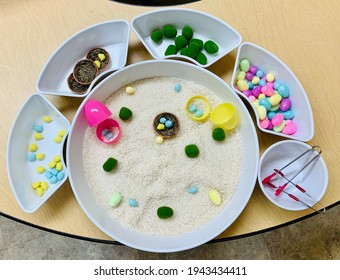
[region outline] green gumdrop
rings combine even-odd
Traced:
[[[169,45],[165,51],[165,56],[170,55],[172,55],[177,54],[178,50],[176,45],[171,45],[173,44]]]
[[[177,34],[177,30],[173,25],[169,24],[165,25],[164,25],[162,29],[163,35],[168,38],[175,38]]]
[[[122,120],[129,120],[127,119],[131,118],[132,114],[132,112],[129,108],[125,107],[123,107],[120,109],[119,116]]]
[[[199,155],[199,151],[198,147],[194,144],[190,144],[185,147],[185,153],[188,157],[193,158],[197,157]]]
[[[169,207],[165,206],[164,206],[157,208],[157,216],[161,219],[167,219],[172,217],[173,215],[173,209]]]
[[[118,164],[118,162],[115,158],[109,157],[111,158],[108,158],[106,162],[103,165],[103,167],[104,171],[109,172],[116,168]]]
[[[151,34],[151,38],[153,42],[158,43],[163,39],[163,34],[161,30],[159,29],[155,29]]]
[[[178,50],[180,50],[187,46],[188,41],[187,40],[184,36],[180,35],[181,36],[177,36],[175,39],[175,45],[177,46]]]
[[[182,49],[181,48],[180,53],[181,55],[188,56],[188,47],[186,47]]]
[[[214,41],[210,40],[209,40],[204,43],[204,48],[208,54],[214,54],[218,52],[219,48],[217,44]]]
[[[201,39],[193,38],[189,41],[189,44],[193,42],[197,43],[199,46],[199,47],[200,52],[203,48],[203,44],[204,45],[202,40]]]
[[[212,133],[212,135],[213,139],[217,141],[221,141],[225,140],[226,134],[225,136],[225,131],[221,128],[215,128]]]
[[[187,25],[183,27],[182,31],[182,35],[188,40],[190,40],[193,36],[193,29],[188,25]]]
[[[196,57],[199,50],[199,45],[197,43],[193,42],[189,44],[188,49],[188,56],[192,58],[195,58]]]
[[[197,56],[196,56],[195,60],[201,64],[202,65],[206,65],[207,63],[207,57],[202,52],[198,52]]]

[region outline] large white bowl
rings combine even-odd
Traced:
[[[258,141],[255,129],[249,113],[243,103],[234,91],[220,78],[210,72],[195,65],[177,61],[166,60],[162,61],[146,61],[131,65],[112,74],[98,85],[84,100],[77,112],[72,123],[67,145],[67,163],[70,175],[70,182],[74,193],[81,207],[96,226],[112,238],[122,243],[140,250],[159,252],[171,252],[189,249],[207,242],[221,233],[233,223],[241,213],[246,205],[253,191],[257,176],[259,153]],[[219,96],[223,100],[234,104],[239,113],[240,121],[239,129],[242,140],[243,164],[240,179],[235,193],[231,200],[221,213],[205,225],[188,233],[175,236],[164,237],[141,234],[129,230],[113,219],[99,206],[92,195],[84,174],[82,150],[85,132],[88,126],[84,112],[84,105],[87,101],[95,99],[102,102],[120,88],[140,79],[158,76],[178,77],[196,82],[208,88]]]
[[[312,148],[308,144],[294,140],[283,140],[272,145],[264,152],[260,159],[258,177],[259,184],[265,196],[274,204],[284,209],[294,211],[303,210],[309,207],[290,198],[286,193],[282,193],[278,196],[275,196],[275,189],[262,183],[262,180],[274,172],[274,168],[279,170],[303,153]],[[314,201],[320,201],[326,191],[328,183],[328,173],[326,165],[323,159],[321,156],[310,163],[292,182],[299,185],[305,189],[312,199],[301,192],[291,184],[288,184],[284,191],[297,197],[310,206],[320,209],[320,205]],[[287,178],[290,179],[302,169],[313,157],[317,155],[318,147],[316,151],[312,151],[303,156],[288,166],[282,171]],[[278,175],[277,175],[272,178],[272,183],[278,187],[287,182],[285,179]]]
[[[110,73],[125,66],[127,58],[129,36],[130,34],[130,26],[128,22],[124,20],[113,20],[99,23],[86,28],[75,34],[67,40],[53,53],[45,64],[38,78],[36,85],[38,92],[45,94],[57,95],[73,97],[84,97],[88,94],[95,83]],[[84,59],[88,51],[97,47],[104,48],[110,55],[110,62],[105,70],[101,71],[85,93],[79,94],[72,92],[68,86],[67,79],[72,72],[75,65],[79,60]]]
[[[50,184],[43,174],[39,174],[35,171],[38,166],[43,166],[48,170],[48,163],[51,162],[56,155],[60,155],[62,164],[65,168],[63,157],[63,148],[67,133],[63,138],[63,142],[59,144],[54,142],[54,139],[60,130],[65,129],[68,133],[70,126],[68,120],[59,112],[55,106],[46,99],[43,95],[37,93],[30,96],[23,105],[16,117],[11,129],[8,140],[7,149],[7,170],[11,188],[16,199],[22,210],[28,213],[34,212],[42,206],[67,179],[67,172],[66,168],[62,169],[65,175],[63,179],[55,184]],[[37,153],[44,153],[46,158],[42,161],[29,162],[28,157],[29,153],[29,147],[31,143],[36,143],[38,147]],[[37,195],[31,186],[32,183],[37,181],[46,181],[50,186],[41,198]],[[32,128],[35,124],[43,125],[44,130],[42,132],[44,139],[39,141],[35,141],[33,136],[34,132]],[[42,118],[46,115],[51,116],[53,120],[50,124],[43,123]]]
[[[226,23],[219,19],[209,14],[200,11],[189,9],[172,8],[148,12],[134,18],[131,23],[132,28],[141,41],[152,56],[157,59],[176,58],[186,59],[204,68],[208,67],[226,55],[234,49],[239,46],[242,41],[241,35],[236,30]],[[174,44],[174,40],[164,38],[162,44],[157,44],[152,41],[150,35],[152,31],[158,28],[162,28],[166,24],[172,24],[178,29],[178,35],[180,35],[182,29],[186,24],[192,27],[194,31],[194,38],[200,39],[204,42],[208,40],[213,40],[218,44],[219,48],[218,54],[210,55],[203,51],[207,57],[207,65],[202,65],[192,58],[178,54],[174,55],[165,56],[164,53],[169,44]]]
[[[277,57],[264,48],[249,42],[246,42],[241,44],[238,50],[232,77],[231,84],[232,88],[243,98],[249,102],[253,108],[257,117],[257,113],[255,107],[252,103],[235,85],[237,75],[239,71],[239,64],[242,59],[246,58],[254,65],[266,73],[270,72],[275,74],[276,80],[283,82],[290,88],[290,95],[289,97],[292,102],[292,109],[295,114],[293,121],[297,126],[297,131],[295,134],[289,135],[262,128],[260,125],[260,121],[258,117],[256,118],[257,126],[261,131],[287,138],[307,142],[313,138],[314,134],[314,121],[311,106],[307,95],[303,87],[298,79],[288,66]]]

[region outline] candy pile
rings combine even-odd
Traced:
[[[60,181],[64,178],[65,175],[63,171],[63,166],[59,155],[56,155],[53,160],[48,165],[48,166],[50,169],[45,172],[45,176],[49,181],[52,184],[54,184]]]
[[[174,39],[174,43],[169,45],[166,49],[164,55],[176,55],[179,51],[180,55],[183,55],[195,59],[199,63],[203,65],[207,64],[207,55],[214,55],[218,52],[219,48],[217,44],[213,40],[208,40],[205,42],[198,38],[194,38],[194,32],[191,26],[187,25],[183,27],[181,35],[178,35],[178,30],[171,24],[166,24],[161,28],[157,28],[151,32],[151,38],[154,43],[158,44],[162,43],[163,37],[170,39]],[[204,50],[206,54],[203,53]]]
[[[249,60],[245,59],[241,59],[239,66],[240,70],[236,77],[236,84],[237,88],[251,100],[255,107],[260,121],[260,126],[265,129],[271,130],[288,135],[294,134],[297,130],[296,124],[292,120],[296,114],[291,109],[292,103],[290,97],[289,99],[290,93],[288,86],[282,82],[276,81],[273,73],[266,73],[255,66],[250,64]]]

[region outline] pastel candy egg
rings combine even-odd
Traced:
[[[251,81],[252,81],[252,80],[254,76],[254,74],[250,72],[247,72],[245,78],[246,80]]]
[[[254,76],[251,82],[255,85],[257,85],[259,83],[260,79],[259,77],[255,76]]]
[[[38,146],[34,143],[32,143],[29,147],[29,151],[34,152],[36,152],[38,150]]]
[[[245,72],[241,72],[237,74],[236,78],[237,82],[239,80],[244,80],[245,78]],[[244,73],[244,75],[242,74],[240,73]]]
[[[40,186],[39,188],[35,189],[36,194],[41,197],[44,193],[44,191]]]
[[[57,181],[59,181],[63,179],[65,174],[63,173],[65,172],[60,172],[55,176],[57,177]]]
[[[242,59],[240,62],[240,66],[239,64],[241,70],[245,72],[247,72],[249,70],[250,66],[250,62],[246,59]]]
[[[261,79],[264,75],[264,72],[261,70],[257,70],[256,75],[258,77]]]
[[[171,128],[173,126],[173,122],[169,120],[168,119],[165,123],[165,127],[167,128]]]
[[[250,81],[247,81],[249,88],[249,90],[252,90],[254,88],[254,84]]]
[[[177,92],[177,93],[181,91],[181,85],[177,83],[176,83],[174,87],[175,92]]]
[[[238,87],[240,91],[248,90],[249,88],[249,87],[248,83],[244,80],[238,80],[237,83],[237,87]]]
[[[198,191],[198,190],[197,186],[193,186],[195,185],[191,186],[190,186],[188,190],[188,193],[192,194],[196,194]]]
[[[289,110],[286,111],[282,113],[284,115],[284,119],[286,120],[290,120],[294,118],[295,114],[293,111]]]
[[[164,140],[162,136],[158,136],[155,138],[155,142],[158,144],[162,144]]]
[[[282,96],[278,94],[276,94],[272,95],[270,98],[269,96],[269,101],[272,106],[277,106],[275,105],[279,104],[282,99]]]
[[[284,118],[283,114],[279,113],[277,113],[272,119],[271,121],[274,126],[278,126],[281,125],[282,121],[284,120]]]
[[[41,186],[39,185],[42,184],[38,181],[33,183],[31,184],[33,185],[31,185],[33,189],[36,189]]]
[[[243,94],[247,96],[248,98],[251,94],[251,90],[246,90],[242,92],[244,93]]]
[[[291,105],[291,100],[287,98],[286,98],[282,99],[282,100],[280,104],[280,110],[284,112],[290,109]]]
[[[253,102],[256,100],[256,97],[252,95],[251,95],[248,97],[252,103]]]
[[[42,166],[38,166],[36,169],[37,173],[41,174],[45,172],[45,168]]]
[[[276,80],[273,84],[274,91],[275,90],[277,90],[281,83],[277,81]]]
[[[256,97],[257,98],[261,93],[261,87],[259,86],[255,86],[252,91],[252,95]]]
[[[56,163],[56,167],[55,168],[59,171],[61,171],[63,168],[63,166],[61,162],[57,162],[59,163]]]
[[[265,85],[261,87],[261,92],[265,94],[266,96],[270,96],[274,95],[274,90],[270,87],[266,85]]]
[[[281,132],[285,126],[285,120],[283,120],[279,126],[274,126],[273,129],[275,132]]]
[[[48,167],[52,169],[52,168],[56,167],[56,164],[58,164],[54,161],[50,161],[52,162],[48,163]]]
[[[138,207],[138,203],[136,199],[129,199],[129,201],[128,202],[130,207]]]
[[[255,75],[257,71],[257,67],[253,65],[250,65],[249,70],[248,71],[254,75]]]
[[[54,162],[60,162],[61,160],[59,155],[56,155],[53,159]]]
[[[273,73],[268,73],[266,76],[266,80],[269,82],[273,82],[275,78]]]
[[[203,110],[200,109],[195,112],[195,117],[197,117],[197,118],[202,116],[203,114]]]
[[[59,171],[55,168],[51,169],[50,171],[52,174],[53,175],[57,176],[55,175],[57,175]]]
[[[45,154],[41,153],[39,153],[36,155],[36,159],[40,161],[44,159],[45,158]]]
[[[270,111],[274,111],[275,112],[279,110],[280,104],[278,104],[276,105],[271,107]]]
[[[48,179],[51,179],[53,175],[50,171],[46,171],[45,173],[45,177]]]
[[[261,105],[265,107],[267,111],[271,108],[272,105],[271,104],[269,100],[265,98],[263,98],[259,100],[259,105]]]
[[[158,124],[157,126],[157,130],[164,130],[165,129],[165,125],[163,124]]]
[[[270,121],[266,116],[266,118],[260,121],[260,126],[265,129],[267,129],[270,123]]]
[[[120,193],[116,191],[116,192],[113,193],[109,199],[109,203],[110,207],[114,207],[118,206],[122,199],[121,195]]]
[[[258,99],[260,100],[261,99],[266,98],[265,94],[261,93],[260,95],[259,93]]]
[[[126,93],[131,95],[132,94],[136,91],[135,90],[133,87],[129,86],[127,88],[126,86],[126,90],[125,88]]]
[[[33,128],[34,131],[38,133],[39,133],[43,132],[43,126],[41,125],[34,125]]]
[[[30,153],[32,154],[29,154],[28,159],[30,162],[34,162],[36,159],[36,155],[34,153]]]
[[[266,116],[267,112],[266,108],[264,106],[260,105],[256,107],[256,110],[258,114],[258,116],[260,120],[264,120]]]
[[[190,105],[189,110],[189,112],[194,113],[197,111],[197,106],[195,105]]]
[[[277,89],[278,93],[284,98],[287,98],[288,97],[290,93],[288,87],[286,85],[282,84],[281,83]]]
[[[58,132],[58,136],[63,137],[66,133],[66,131],[67,130],[63,129]]]
[[[209,197],[212,203],[218,206],[222,203],[222,201],[220,193],[215,189],[211,189],[209,192]]]
[[[259,104],[259,101],[260,100],[256,99],[253,101],[252,102],[255,107],[257,107],[261,104]]]
[[[296,125],[292,122],[291,122],[287,124],[285,124],[287,125],[283,128],[282,133],[288,135],[294,134],[297,130],[297,129]]]
[[[267,116],[269,120],[273,120],[272,119],[277,113],[278,112],[270,111],[268,113],[267,111]]]
[[[259,83],[258,81],[259,86],[261,86],[261,87],[265,85],[266,85],[266,80],[264,79],[260,79]]]
[[[162,117],[161,117],[159,121],[160,123],[165,124],[166,120],[167,122],[166,118]],[[193,104],[193,106],[194,106],[194,105]]]
[[[54,142],[60,144],[62,141],[62,137],[58,136],[57,135],[54,139]]]
[[[268,130],[272,130],[274,126],[273,125],[271,121],[269,121],[269,124],[267,128]]]

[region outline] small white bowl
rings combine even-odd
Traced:
[[[289,98],[292,103],[292,110],[295,114],[293,121],[297,125],[297,130],[293,135],[288,135],[271,130],[265,129],[260,126],[260,121],[258,117],[256,119],[258,128],[263,132],[272,134],[291,139],[307,142],[313,138],[314,134],[314,121],[311,106],[307,94],[298,79],[288,66],[273,54],[259,46],[249,42],[246,42],[241,44],[238,50],[232,77],[231,84],[232,88],[253,107],[256,117],[257,113],[255,107],[247,96],[237,89],[235,85],[237,75],[239,71],[239,63],[243,58],[247,58],[253,66],[254,65],[266,73],[270,72],[275,74],[275,80],[280,81],[287,85],[290,90],[290,94]]]
[[[71,37],[60,46],[50,57],[44,66],[37,81],[36,87],[39,93],[75,97],[85,97],[96,82],[106,75],[106,76],[116,70],[125,66],[127,58],[129,36],[130,34],[130,26],[128,22],[124,20],[116,20],[112,21],[107,21],[93,25],[80,31]],[[110,63],[103,71],[99,73],[86,92],[82,94],[78,94],[71,91],[68,86],[67,79],[72,72],[75,65],[79,60],[84,59],[88,51],[97,47],[104,48],[110,55]]]
[[[296,140],[284,140],[274,144],[267,149],[260,158],[258,176],[258,182],[265,196],[274,204],[284,209],[294,211],[307,209],[308,207],[303,204],[292,199],[286,193],[282,192],[279,196],[275,196],[276,189],[262,183],[263,179],[273,173],[275,168],[279,170],[311,147],[307,144]],[[320,205],[316,205],[315,201],[320,201],[326,191],[328,183],[328,173],[326,165],[321,155],[317,158],[300,173],[292,182],[301,186],[312,198],[312,199],[300,191],[291,184],[288,184],[284,190],[300,199],[311,207],[315,205],[315,208],[319,208]],[[282,171],[289,180],[303,168],[317,153],[316,151],[311,151],[291,164]],[[278,174],[272,178],[271,182],[278,187],[288,182]]]
[[[63,159],[63,146],[70,128],[69,122],[44,96],[36,93],[30,96],[23,105],[16,117],[10,132],[7,145],[7,153],[6,157],[7,171],[12,191],[20,207],[27,213],[31,213],[35,211],[44,204],[65,181],[68,176],[65,163]],[[60,155],[61,161],[63,165],[64,178],[55,184],[50,184],[44,174],[38,174],[36,170],[37,166],[42,166],[49,170],[48,163],[52,161],[56,155]],[[28,161],[28,157],[30,153],[29,148],[31,143],[36,143],[38,147],[37,153],[45,153],[45,158],[41,161],[37,160],[33,162]],[[48,184],[48,188],[43,196],[39,197],[31,186],[32,183],[37,181],[46,181]],[[32,127],[37,124],[43,126],[43,135],[44,139],[36,141],[33,136],[35,132]],[[62,138],[62,142],[59,144],[53,141],[61,129],[66,129],[66,133]],[[53,122],[47,123],[43,122],[43,116],[50,116]]]
[[[208,67],[239,46],[242,40],[241,36],[236,30],[226,23],[215,17],[206,13],[190,9],[170,8],[172,9],[165,9],[148,12],[138,16],[133,19],[131,24],[133,30],[149,52],[155,59],[178,58],[190,61],[204,68]],[[192,27],[194,31],[194,38],[200,39],[204,42],[208,40],[212,40],[216,42],[219,47],[218,53],[214,55],[210,55],[203,51],[203,52],[207,57],[207,65],[202,65],[195,60],[189,57],[181,55],[173,55],[165,56],[164,53],[169,44],[174,44],[174,40],[164,38],[162,44],[157,44],[152,41],[150,35],[152,31],[158,28],[162,28],[166,24],[171,24],[175,26],[180,34],[182,29],[186,24]]]

